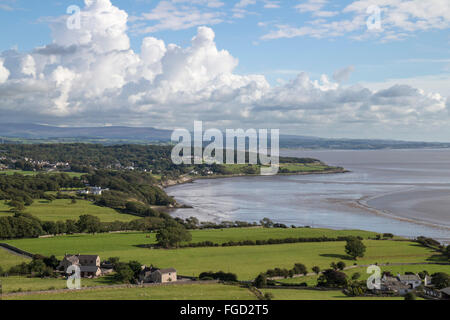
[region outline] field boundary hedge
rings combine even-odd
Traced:
[[[32,258],[34,257],[34,254],[28,252],[18,248],[10,245],[6,243],[0,243],[0,247],[2,247],[10,251],[12,251],[15,253]]]

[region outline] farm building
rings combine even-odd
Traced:
[[[172,268],[164,269],[159,269],[151,267],[149,268],[145,266],[143,266],[139,277],[139,281],[142,283],[168,283],[177,281],[177,272],[176,270]]]
[[[81,277],[86,278],[98,277],[102,275],[102,271],[100,267],[101,261],[99,255],[83,255],[77,254],[79,255],[65,255],[64,259],[60,263],[57,270],[63,271],[67,274],[67,270],[70,266],[74,265],[80,268]]]

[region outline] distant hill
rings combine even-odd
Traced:
[[[172,131],[145,127],[129,127],[121,126],[99,127],[58,127],[34,124],[8,124],[0,124],[0,135],[4,143],[38,143],[61,142],[85,142],[106,144],[133,143],[138,144],[161,143],[165,144],[170,142]],[[438,143],[401,141],[391,140],[349,139],[334,139],[306,136],[282,135],[280,138],[280,148],[330,149],[388,149],[437,148],[450,148],[450,143]]]
[[[0,137],[13,138],[36,139],[40,140],[45,139],[62,139],[66,138],[79,139],[99,139],[122,140],[155,141],[169,141],[172,132],[168,130],[161,130],[152,128],[111,126],[112,127],[57,127],[33,124],[0,124]]]
[[[450,143],[430,142],[423,142],[388,140],[358,139],[336,139],[300,136],[280,136],[280,146],[283,148],[294,148],[317,149],[331,149],[354,150],[365,150],[388,149],[406,149],[429,148],[450,148]]]

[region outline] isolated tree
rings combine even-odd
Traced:
[[[364,257],[365,251],[366,251],[366,247],[362,241],[360,239],[356,238],[349,238],[345,247],[345,252],[355,260],[359,257],[361,258]]]
[[[192,240],[192,236],[189,231],[185,229],[185,227],[179,224],[174,221],[166,221],[163,225],[159,230],[156,236],[156,239],[159,246],[166,248],[174,247],[178,247],[181,242],[187,242]]]
[[[312,271],[318,275],[319,275],[321,270],[319,266],[314,266],[312,269]]]

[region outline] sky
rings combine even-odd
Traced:
[[[58,1],[0,0],[0,122],[35,123],[63,126],[96,126],[113,125],[148,126],[167,129],[192,128],[194,120],[201,120],[208,128],[278,128],[281,133],[339,138],[368,138],[437,141],[450,141],[450,0],[353,0],[339,1],[317,0],[232,0],[164,0],[80,0]]]

